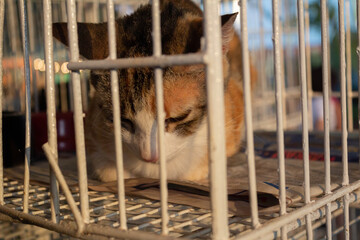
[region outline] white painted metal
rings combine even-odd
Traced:
[[[92,8],[93,14],[92,12],[93,21],[94,23],[98,23],[100,18],[99,15],[99,0],[95,0],[92,4]]]
[[[69,99],[69,108],[68,110],[73,112],[74,110],[74,102],[73,95],[72,84],[68,84],[69,92],[67,95],[68,95]],[[60,4],[61,12],[61,17],[59,21],[67,22],[66,5],[66,1],[62,1],[58,4]],[[60,87],[64,88],[67,86],[63,86],[66,84],[65,83],[62,83]],[[64,90],[66,90],[65,88]],[[67,107],[67,104],[66,105]]]
[[[155,68],[154,72],[155,74],[156,103],[157,112],[158,138],[159,155],[160,169],[160,177],[161,205],[162,227],[162,234],[166,236],[169,232],[168,227],[169,222],[168,207],[168,199],[167,180],[165,146],[165,114],[164,105],[163,82],[163,72],[161,68]],[[153,56],[158,57],[162,56],[161,35],[160,3],[160,0],[152,0],[152,24],[153,46]]]
[[[340,79],[341,101],[341,118],[342,140],[342,152],[343,174],[343,179],[342,186],[349,186],[348,163],[348,147],[347,140],[348,136],[347,123],[346,85],[346,54],[345,49],[346,45],[345,38],[344,0],[339,0],[338,3],[339,25],[340,47]],[[345,229],[344,231],[345,239],[349,240],[350,236],[349,225],[349,197],[347,193],[344,197],[344,219],[345,223],[344,227]]]
[[[305,45],[306,57],[306,70],[307,86],[307,90],[308,108],[309,116],[308,120],[309,130],[313,130],[314,129],[313,122],[313,110],[312,101],[313,93],[312,86],[311,65],[311,57],[310,36],[310,28],[309,9],[309,5],[308,0],[305,0],[305,35],[306,41]]]
[[[83,111],[85,111],[86,112],[88,108],[88,93],[87,88],[88,82],[87,80],[82,78],[81,75],[81,71],[80,74],[80,79],[81,91],[82,103]],[[85,20],[85,14],[84,9],[85,3],[84,5],[84,0],[76,0],[77,4],[77,8],[76,6],[77,12],[76,10],[77,17],[77,21],[80,22],[84,22]]]
[[[206,71],[208,124],[208,134],[210,180],[211,199],[213,239],[228,239],[229,233],[227,221],[228,217],[227,187],[226,168],[225,128],[224,107],[224,87],[222,63],[222,51],[221,24],[219,14],[219,1],[204,1],[204,28],[206,59]]]
[[[35,29],[34,16],[33,5],[31,1],[27,4],[28,19],[29,31],[29,37],[30,55],[34,55],[35,45]],[[34,75],[34,69],[30,67],[30,70],[32,78],[32,91],[34,103],[34,110],[35,112],[39,112],[39,97],[37,85],[37,79]]]
[[[330,52],[331,48],[331,40],[328,36],[328,40],[327,43],[329,51],[327,55],[328,55],[328,73],[329,79],[328,86],[329,84],[330,97],[332,96],[331,94],[332,88],[332,84],[331,79],[332,81],[331,74],[331,50]],[[330,21],[329,10],[330,9],[326,8],[326,20],[327,18],[326,22],[328,25],[328,31],[329,29],[329,24],[328,24]]]
[[[114,128],[116,159],[117,175],[118,193],[119,201],[120,223],[120,228],[126,231],[127,227],[125,199],[124,173],[123,166],[123,156],[121,136],[121,121],[119,89],[118,73],[116,69],[111,70],[111,80],[112,98],[113,110]],[[109,48],[109,55],[110,59],[117,59],[116,43],[115,16],[114,8],[114,4],[112,0],[107,0],[108,26]]]
[[[282,92],[283,100],[282,98],[283,104],[282,102],[283,108],[283,124],[284,128],[287,128],[289,125],[289,121],[288,117],[286,113],[286,104],[288,97],[288,91],[286,91],[285,84],[289,81],[285,81],[283,85],[282,86]],[[284,44],[283,38],[281,38],[279,39],[280,45],[282,47],[280,51],[280,59],[282,74],[282,79],[286,80],[285,75],[285,60],[287,56],[285,56],[284,49]],[[280,0],[279,3],[279,12],[282,13],[283,13],[283,5],[285,5],[282,0]],[[286,31],[283,31],[283,25],[285,24],[280,24],[279,29],[280,32],[286,32],[287,30],[286,28]],[[287,42],[285,43],[286,45],[287,43]]]
[[[329,63],[328,59],[329,57],[328,38],[328,27],[327,20],[328,22],[327,13],[327,0],[321,0],[320,4],[321,8],[321,28],[322,50],[322,58],[323,90],[323,97],[324,135],[324,144],[325,178],[325,194],[331,194],[330,179],[330,137],[329,114]],[[326,215],[327,239],[330,240],[332,239],[331,230],[331,207],[329,203],[326,207]]]
[[[181,65],[200,64],[205,62],[204,54],[198,53],[194,53],[192,54],[164,55],[158,57],[152,56],[148,57],[124,58],[113,60],[105,59],[107,60],[88,60],[80,62],[69,62],[68,67],[69,70],[74,70],[87,69],[94,70],[105,69],[105,70],[126,68],[135,67],[133,68],[148,66],[146,67],[163,68],[168,66]]]
[[[79,22],[83,22],[84,20],[84,0],[78,0],[76,1],[77,3],[77,21]]]
[[[85,225],[84,219],[76,205],[76,203],[71,194],[71,192],[69,188],[63,175],[62,174],[57,162],[57,160],[55,156],[53,156],[52,151],[52,150],[47,142],[43,145],[43,149],[45,153],[49,163],[63,191],[72,212],[76,221],[78,229],[78,232],[81,233],[84,231]]]
[[[283,120],[283,101],[282,92],[284,79],[282,77],[283,75],[281,66],[280,45],[280,38],[281,34],[280,30],[279,9],[279,2],[276,0],[272,0],[273,20],[273,35],[274,55],[275,89],[276,106],[277,132],[277,144],[279,172],[279,178],[280,186],[279,191],[280,215],[286,215],[286,192],[285,169],[284,143]],[[287,229],[285,225],[281,229],[281,239],[287,239]]]
[[[300,76],[301,92],[302,114],[302,140],[303,152],[304,174],[304,184],[305,200],[305,204],[309,204],[311,202],[310,197],[310,174],[309,151],[309,143],[308,120],[308,112],[307,89],[306,82],[307,84],[306,73],[306,57],[305,53],[304,20],[304,4],[303,0],[298,0],[297,10],[298,14],[299,47],[300,53],[299,61],[300,65]],[[306,217],[306,221],[307,239],[313,239],[313,232],[312,228],[311,217],[309,213]]]
[[[243,70],[244,92],[245,114],[246,144],[247,142],[247,154],[249,177],[250,200],[251,208],[252,225],[255,229],[260,225],[258,213],[257,195],[256,184],[255,162],[254,151],[254,143],[252,121],[251,99],[250,78],[250,70],[249,55],[248,42],[247,9],[247,0],[242,0],[239,2],[241,11],[240,13],[241,21],[242,50]]]
[[[3,52],[3,48],[4,18],[4,11],[5,5],[4,0],[0,0],[0,205],[4,205],[4,185],[3,164],[3,147],[2,122],[2,109],[3,100],[2,102],[3,92],[3,69],[2,64]]]
[[[345,45],[346,49],[346,83],[347,89],[346,88],[347,105],[347,109],[348,107],[347,113],[348,131],[351,132],[353,131],[353,107],[352,80],[352,76],[351,51],[351,38],[350,11],[350,0],[346,0],[345,4],[346,32],[346,41]]]
[[[28,35],[27,8],[27,2],[23,0],[20,1],[21,20],[22,38],[22,42],[24,54],[24,65],[25,87],[25,97],[26,101],[25,110],[25,151],[24,174],[24,196],[23,209],[24,213],[28,213],[28,202],[29,192],[30,170],[30,162],[31,158],[30,154],[31,154],[30,150],[31,146],[31,109],[30,76],[29,49]]]
[[[51,151],[57,163],[58,160],[57,137],[56,117],[55,88],[54,70],[53,53],[52,21],[52,12],[51,1],[47,0],[44,0],[43,4],[44,22],[44,39],[45,53],[46,75],[46,88],[47,116],[48,136],[48,140]],[[54,173],[50,170],[50,175],[51,195],[52,199],[51,203],[52,215],[52,221],[58,224],[60,215],[59,208],[59,188]]]
[[[80,73],[77,71],[72,71],[71,76],[73,93],[74,105],[74,118],[75,132],[76,148],[77,162],[79,183],[81,202],[81,212],[85,223],[89,223],[88,197],[87,174],[86,161],[85,150],[84,129],[83,122],[84,114],[82,108]],[[75,0],[68,0],[67,3],[68,23],[69,39],[70,56],[71,60],[75,62],[79,61],[78,34],[77,29]]]
[[[259,58],[260,69],[265,69],[265,50],[264,39],[265,41],[264,34],[264,15],[263,10],[262,1],[257,1],[259,11],[260,39],[260,45]],[[261,93],[265,93],[263,92],[265,91],[267,86],[266,77],[266,71],[261,71],[260,73],[260,77],[259,86],[261,89]]]

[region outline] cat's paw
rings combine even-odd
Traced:
[[[103,182],[107,182],[116,181],[117,179],[117,172],[116,167],[109,167],[107,168],[103,168],[96,171],[97,178],[101,181]],[[126,171],[124,171],[124,179],[130,178],[132,176]]]
[[[208,169],[206,168],[200,168],[189,172],[182,180],[184,180],[194,182],[198,182],[207,181],[208,179]]]
[[[96,174],[99,180],[103,182],[107,182],[116,181],[117,177],[117,173],[116,168],[106,168],[96,172],[98,173]]]

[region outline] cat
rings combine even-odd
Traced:
[[[171,66],[163,69],[164,105],[166,114],[165,127],[165,145],[168,179],[194,181],[206,179],[209,175],[207,145],[207,119],[205,65],[200,64],[188,66]],[[124,168],[124,178],[137,177],[159,178],[159,170],[156,111],[153,69],[145,67],[118,70],[119,78]],[[85,133],[87,157],[93,173],[99,180],[106,182],[117,180],[113,125],[110,71],[93,70],[90,74],[90,82],[96,90],[85,118]],[[242,67],[240,41],[233,28],[237,13],[221,16],[222,30],[223,71],[225,91],[225,111],[226,149],[228,157],[236,153],[242,141],[244,118],[242,79]],[[167,55],[201,52],[201,39],[203,35],[203,14],[199,7],[190,0],[164,0],[160,3],[162,54]],[[151,4],[138,7],[133,14],[116,19],[117,58],[123,58],[152,56],[152,31]],[[105,59],[109,56],[107,23],[78,23],[79,52],[86,59]],[[53,36],[68,46],[67,23],[53,23]],[[256,73],[252,66],[251,73],[254,80]]]

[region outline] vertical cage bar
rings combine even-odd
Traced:
[[[261,89],[261,93],[263,97],[263,95],[267,88],[266,76],[265,65],[265,53],[264,34],[264,16],[263,11],[262,0],[259,0],[258,3],[259,14],[260,32],[260,69],[260,80],[261,86],[260,84]]]
[[[66,110],[74,112],[74,102],[73,97],[72,84],[69,82],[67,86],[68,86],[68,92],[66,91],[60,91],[65,93],[64,95],[68,95],[68,97],[69,105],[66,105]],[[62,1],[58,4],[60,4],[61,18],[58,20],[60,21],[67,22],[66,3],[66,1]],[[62,88],[66,90],[66,84],[65,82],[61,82],[60,86],[60,90],[63,89]],[[66,57],[66,50],[64,50],[64,54]]]
[[[168,202],[167,175],[166,168],[165,143],[164,139],[165,125],[164,96],[163,91],[163,72],[161,68],[155,68],[156,100],[157,111],[158,139],[158,144],[160,167],[160,176],[161,202],[162,229],[162,234],[167,235],[169,231],[168,228],[169,219],[167,202]],[[161,38],[160,0],[152,0],[152,14],[153,48],[153,55],[157,57],[161,56],[162,53]]]
[[[76,146],[77,162],[79,182],[80,194],[80,203],[82,216],[85,223],[89,223],[89,203],[88,196],[87,175],[86,162],[85,147],[84,130],[83,119],[84,115],[82,107],[80,74],[79,71],[72,71],[71,74],[72,85],[74,104],[74,116],[75,134]],[[67,0],[68,24],[69,37],[70,57],[71,61],[75,62],[79,61],[79,56],[78,37],[76,17],[76,0]]]
[[[25,98],[26,102],[25,107],[25,151],[24,180],[24,184],[23,209],[24,213],[28,213],[29,188],[30,172],[30,157],[31,139],[30,141],[31,135],[31,104],[30,81],[30,75],[29,52],[28,32],[27,11],[27,1],[22,0],[20,1],[21,17],[22,39],[23,50],[24,52],[24,58],[25,92]]]
[[[119,200],[120,226],[121,229],[126,230],[127,226],[125,200],[124,172],[123,167],[123,156],[121,134],[121,117],[119,90],[118,72],[114,69],[115,70],[111,70],[111,82],[112,96],[114,127],[116,159],[117,173],[118,195]],[[109,51],[109,55],[110,59],[117,59],[116,42],[115,16],[114,5],[113,0],[108,0],[107,3],[108,17]]]
[[[2,104],[3,104],[2,100],[3,94],[2,95],[3,89],[3,70],[2,66],[3,50],[3,36],[4,30],[3,32],[4,26],[4,11],[5,5],[4,0],[0,0],[0,205],[4,204],[4,194],[3,163],[3,145],[2,124]]]
[[[6,5],[7,9],[7,18],[6,20],[10,38],[11,42],[11,48],[12,54],[16,57],[20,57],[20,50],[21,52],[18,42],[19,44],[19,36],[21,33],[19,27],[20,23],[17,17],[16,18],[13,16],[17,16],[16,1],[8,0]],[[22,101],[23,100],[21,95],[20,94],[20,86],[19,81],[13,81],[13,82],[10,87],[14,90],[10,91],[15,96],[14,99],[10,105],[12,110],[15,111],[24,111],[24,105]],[[20,79],[19,72],[15,71],[14,75],[16,79]]]
[[[282,81],[283,83],[282,75],[280,51],[280,35],[281,37],[280,26],[279,5],[278,0],[272,0],[273,34],[274,56],[275,87],[276,112],[277,128],[277,148],[278,154],[279,180],[280,184],[279,193],[280,211],[280,215],[286,215],[286,194],[285,169],[284,146],[284,141],[283,118],[282,91]],[[283,226],[281,229],[281,239],[287,239],[287,227]]]
[[[349,203],[349,194],[346,194],[343,198],[344,204],[343,209],[344,207],[344,232],[345,240],[350,240],[350,220]]]
[[[222,66],[222,60],[221,27],[219,13],[219,1],[204,1],[204,8],[205,45],[206,53],[206,78],[207,90],[208,112],[208,140],[210,168],[211,195],[212,223],[213,239],[227,239],[229,235],[228,224],[227,226],[228,218],[227,191],[226,166],[225,132],[224,105],[224,88]]]
[[[52,23],[52,9],[50,0],[44,0],[43,3],[44,25],[44,38],[46,73],[46,92],[47,114],[48,138],[49,145],[56,162],[58,161],[57,136],[56,120],[55,85],[54,73],[53,50]],[[59,198],[59,187],[54,173],[50,167],[50,171],[51,205],[51,209],[52,221],[57,223],[60,219]]]
[[[247,0],[239,0],[240,5],[241,29],[242,50],[243,70],[244,92],[245,114],[245,124],[246,134],[247,152],[248,170],[249,178],[250,200],[251,209],[252,225],[254,229],[260,225],[259,221],[258,210],[257,196],[256,183],[255,160],[254,151],[254,143],[252,121],[251,97],[250,76],[250,68],[248,47],[247,12]]]
[[[353,131],[353,103],[352,80],[352,76],[351,49],[351,35],[350,14],[350,0],[345,1],[345,7],[346,15],[345,13],[346,21],[346,74],[347,82],[346,80],[347,86],[347,100],[348,112],[347,110],[348,116],[348,131]]]
[[[285,52],[285,67],[286,71],[283,72],[286,74],[286,78],[287,86],[292,88],[295,84],[295,80],[296,76],[294,69],[293,58],[294,60],[294,54],[292,50],[292,44],[291,37],[292,29],[291,12],[292,2],[284,0],[283,2],[284,10],[284,30],[285,36],[284,34]],[[287,95],[287,93],[285,88],[284,94],[285,98]],[[285,118],[287,117],[285,114]],[[284,106],[285,108],[285,103]]]
[[[329,93],[331,98],[332,94],[332,84],[331,79],[332,81],[331,76],[331,40],[329,37],[327,43],[329,51],[328,54],[328,76],[329,80],[328,84],[330,93]],[[326,11],[327,23],[329,23],[330,22],[329,11],[327,7]]]
[[[87,80],[82,78],[81,75],[82,71],[80,71],[80,82],[81,88],[82,106],[84,111],[86,112],[88,108],[88,96],[87,85],[88,81]],[[85,5],[84,0],[77,0],[77,21],[82,22],[84,22],[85,19],[84,6]]]
[[[328,38],[327,11],[327,0],[321,0],[320,4],[321,6],[321,29],[322,51],[322,56],[323,92],[324,130],[324,143],[325,181],[325,194],[331,194],[330,165],[330,139],[329,116],[329,55]],[[326,225],[327,229],[326,234],[328,240],[332,240],[331,221],[331,204],[329,203],[325,206],[326,212]]]
[[[341,101],[341,114],[342,136],[342,152],[343,174],[343,180],[342,185],[345,186],[349,185],[348,166],[348,154],[347,139],[348,135],[347,128],[346,93],[346,54],[345,50],[346,46],[345,37],[344,9],[344,0],[339,0],[338,3],[339,27],[340,45],[340,77],[341,77],[340,81]],[[346,194],[343,199],[344,203],[344,231],[345,239],[347,240],[350,238],[349,231],[349,196],[350,195]]]
[[[84,21],[84,0],[77,0],[77,21],[82,22]]]
[[[94,2],[93,0],[92,7],[92,15],[94,23],[98,23],[99,21],[99,0],[95,0]]]
[[[307,89],[306,82],[307,84],[306,73],[306,61],[305,46],[305,42],[304,15],[304,4],[303,0],[297,0],[298,22],[298,31],[299,43],[300,57],[299,61],[300,65],[300,76],[301,92],[302,126],[302,143],[303,147],[304,181],[305,203],[308,204],[311,202],[310,197],[310,175],[309,152],[308,113],[307,93]],[[311,218],[310,213],[305,216],[306,221],[307,239],[312,240],[313,238],[313,234]]]
[[[66,4],[66,3],[65,1],[61,1],[60,5],[61,11],[61,16],[60,20],[66,22],[67,20]]]
[[[339,19],[340,41],[340,61],[341,93],[341,97],[342,119],[342,146],[343,168],[343,185],[349,185],[348,166],[348,161],[347,140],[348,134],[347,130],[346,111],[346,66],[345,43],[345,35],[344,12],[344,0],[339,0]]]
[[[310,35],[310,30],[309,9],[309,5],[308,0],[305,0],[305,23],[306,43],[306,49],[305,47],[306,55],[306,68],[307,88],[308,108],[308,112],[310,113],[309,118],[309,128],[310,130],[314,129],[313,122],[313,109],[312,102],[313,92],[312,85],[311,64],[311,56]]]
[[[286,101],[287,99],[286,85],[285,87],[287,81],[288,82],[285,77],[285,63],[284,59],[286,58],[284,51],[283,42],[283,38],[280,38],[279,41],[280,42],[279,45],[282,46],[280,50],[281,62],[281,67],[282,79],[284,79],[284,83],[282,86],[282,97],[283,115],[283,124],[285,130],[287,126]],[[283,11],[283,7],[282,0],[279,0],[279,12],[282,13]],[[282,34],[284,32],[282,24],[280,24],[279,26],[279,30]]]

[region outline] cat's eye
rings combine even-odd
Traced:
[[[167,118],[165,121],[166,124],[179,122],[187,118],[191,112],[191,110],[188,110],[188,111],[176,117]]]
[[[125,118],[121,118],[121,122],[122,128],[132,133],[136,132],[135,131],[135,128],[133,122],[130,120]]]

